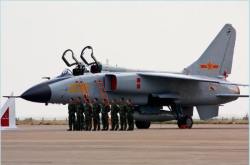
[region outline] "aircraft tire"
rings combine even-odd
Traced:
[[[138,129],[148,129],[150,127],[151,123],[150,121],[135,121],[135,124]]]
[[[179,119],[178,119],[177,123],[179,128],[182,129],[191,129],[192,128],[193,122],[192,118],[188,116],[184,116],[186,117],[183,117]]]

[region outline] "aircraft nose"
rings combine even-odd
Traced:
[[[21,95],[21,99],[22,98],[26,100],[35,102],[46,103],[50,100],[51,96],[51,90],[47,83],[42,83],[44,84],[35,85],[37,86],[32,87],[26,91]]]

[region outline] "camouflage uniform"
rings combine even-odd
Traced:
[[[115,103],[113,103],[111,109],[111,130],[117,130],[119,128],[119,124],[118,113],[120,109],[119,105]]]
[[[100,130],[100,116],[99,115],[101,111],[101,105],[99,103],[95,102],[93,105],[93,118],[94,130],[93,128],[94,132],[96,129],[99,130]]]
[[[134,106],[129,102],[127,105],[127,116],[128,126],[128,130],[133,130],[134,128],[134,119],[133,115],[134,111]]]
[[[85,104],[84,110],[85,118],[85,130],[86,130],[90,131],[92,127],[92,116],[93,108],[91,104],[90,103],[86,103],[88,104]]]
[[[101,130],[108,130],[109,128],[109,118],[108,114],[110,111],[110,105],[107,104],[103,106],[105,107],[102,108],[102,119],[103,129]]]
[[[127,105],[123,103],[120,105],[120,112],[119,110],[120,120],[120,130],[126,130],[127,128],[127,123],[126,119],[127,111]]]
[[[84,117],[83,113],[84,111],[84,107],[82,103],[81,103],[76,106],[77,108],[77,112],[76,110],[77,114],[77,122],[76,127],[77,125],[77,130],[83,130],[84,128]]]
[[[68,104],[68,114],[69,128],[68,130],[70,131],[75,129],[75,125],[74,127],[75,123],[75,119],[76,105],[74,104]]]

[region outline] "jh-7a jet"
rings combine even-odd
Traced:
[[[32,87],[23,93],[20,97],[30,101],[47,104],[52,103],[66,104],[81,100],[88,98],[91,100],[97,98],[101,102],[105,99],[109,100],[113,99],[120,100],[120,98],[130,99],[135,106],[134,118],[137,128],[142,129],[149,128],[152,121],[158,121],[177,120],[178,128],[191,128],[193,124],[192,116],[194,107],[197,108],[200,119],[205,120],[218,116],[219,106],[235,100],[240,97],[248,97],[248,95],[241,95],[238,86],[244,85],[229,82],[225,79],[231,72],[236,35],[236,31],[230,24],[226,24],[208,47],[200,57],[200,58],[187,67],[180,73],[174,73],[153,71],[137,70],[115,67],[106,66],[97,61],[93,54],[93,48],[88,46],[83,49],[80,56],[83,62],[79,62],[75,57],[73,51],[69,49],[64,52],[62,58],[69,67],[76,65],[72,73],[69,69],[57,77],[46,81]],[[67,59],[71,56],[74,62],[70,63]],[[168,108],[168,110],[163,110],[163,106]]]

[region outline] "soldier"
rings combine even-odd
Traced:
[[[127,109],[128,107],[127,111],[127,115],[128,127],[128,131],[133,130],[134,130],[134,119],[133,115],[134,111],[134,107],[131,101],[131,99],[128,99],[127,102]]]
[[[89,99],[86,99],[86,103],[84,108],[85,112],[84,110],[85,118],[85,130],[87,131],[91,131],[92,125],[92,115],[93,109]]]
[[[71,103],[69,104],[68,105],[68,113],[69,127],[68,131],[71,131],[75,129],[74,125],[75,123],[75,116],[76,108],[75,104]]]
[[[111,109],[111,130],[118,130],[119,126],[118,111],[119,113],[120,108],[118,104],[117,103],[117,102],[115,98],[112,102]]]
[[[98,99],[96,98],[94,99],[93,110],[93,124],[94,126],[93,131],[100,130],[100,115],[99,115],[101,111],[101,106],[98,102]]]
[[[77,106],[77,126],[79,131],[80,129],[80,131],[84,129],[84,124],[85,126],[84,121],[85,123],[84,118],[84,114],[83,116],[84,110],[84,106],[80,99],[79,100]]]
[[[127,126],[126,116],[127,112],[127,106],[123,97],[121,98],[120,109],[119,113],[120,117],[120,130],[126,130]]]
[[[105,98],[104,100],[104,105],[102,109],[102,119],[103,129],[101,130],[108,130],[109,128],[109,118],[108,114],[110,110],[110,106],[107,100]]]

